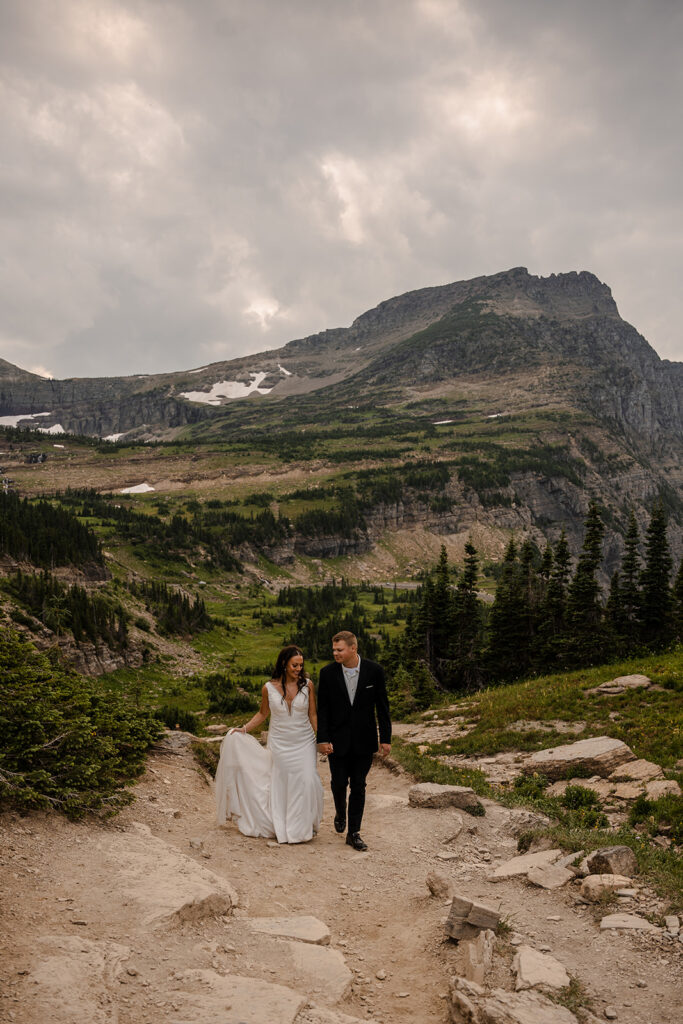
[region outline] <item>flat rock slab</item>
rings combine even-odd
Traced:
[[[455,976],[451,981],[449,997],[452,1024],[578,1024],[577,1018],[567,1009],[554,1003],[545,996],[537,992],[525,991],[512,993],[499,989],[494,989],[488,992],[480,985]]]
[[[22,994],[22,1009],[26,1014],[25,1020],[48,1021],[52,1024],[112,1024],[113,1019],[109,996],[121,968],[121,962],[129,956],[129,948],[110,942],[96,942],[77,936],[58,935],[39,938],[35,952],[36,960],[30,971],[30,986]]]
[[[558,960],[527,945],[522,945],[518,949],[513,962],[513,969],[517,975],[515,988],[517,992],[541,986],[557,989],[570,985],[570,978],[565,968]]]
[[[652,686],[652,682],[650,678],[641,674],[630,674],[632,675],[621,676],[604,682],[597,687],[585,692],[603,695],[617,695],[629,690],[641,688],[647,689]]]
[[[654,780],[646,783],[645,788],[645,793],[648,799],[652,800],[656,800],[665,795],[672,795],[677,796],[681,794],[681,789],[679,783],[675,780],[669,780],[664,779],[660,780]]]
[[[297,1015],[295,1024],[375,1024],[374,1018],[366,1017],[362,1019],[329,1009],[313,1006],[307,1006]]]
[[[330,929],[320,920],[312,916],[296,916],[292,917],[266,918],[253,918],[248,920],[249,926],[259,932],[282,938],[286,938],[319,945],[327,945],[330,941]]]
[[[623,845],[616,845],[601,848],[587,855],[586,864],[589,874],[619,874],[631,878],[638,873],[638,865],[636,856],[630,847]]]
[[[553,849],[520,855],[498,866],[489,878],[490,881],[503,881],[512,878],[526,876],[531,869],[537,867],[551,865],[563,855],[561,849]]]
[[[435,808],[454,807],[467,810],[472,808],[481,806],[480,802],[473,789],[469,787],[442,785],[434,783],[420,783],[411,787],[408,794],[409,804],[414,807],[429,808]]]
[[[574,743],[539,751],[532,754],[523,767],[523,773],[528,774],[538,773],[545,775],[553,781],[563,777],[580,765],[583,769],[591,774],[606,778],[616,768],[625,763],[636,759],[632,751],[623,741],[605,736],[578,741]]]
[[[581,896],[592,901],[599,899],[602,893],[628,888],[631,884],[631,879],[625,876],[617,874],[592,874],[583,879],[581,886]]]
[[[353,975],[340,952],[327,946],[320,946],[294,941],[285,942],[293,969],[293,979],[297,986],[320,995],[322,1000],[335,1003],[342,999],[349,990],[353,979]],[[282,977],[289,977],[292,972],[288,971]]]
[[[661,767],[655,763],[644,759],[636,759],[617,768],[611,773],[609,777],[611,781],[618,782],[646,782],[651,780],[663,778],[663,771]]]
[[[238,902],[237,893],[227,881],[153,835],[147,826],[137,823],[125,832],[112,833],[100,840],[98,846],[106,862],[109,889],[105,889],[117,903],[127,902],[136,906],[130,917],[137,919],[143,928],[152,928],[174,922],[198,921],[205,917],[229,914]]]
[[[169,995],[180,1008],[174,1019],[185,1024],[226,1024],[233,1021],[247,1024],[294,1024],[300,1011],[307,1001],[304,995],[285,986],[238,975],[219,975],[215,970],[186,970],[182,976],[182,992],[170,991]]]
[[[556,864],[540,866],[532,867],[527,873],[527,878],[529,882],[537,886],[548,890],[560,888],[566,884],[574,878],[574,873],[567,868]]]
[[[637,930],[652,932],[658,932],[658,929],[647,920],[638,916],[624,913],[616,913],[602,918],[600,925],[601,930],[614,929]]]

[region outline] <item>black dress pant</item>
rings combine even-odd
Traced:
[[[348,806],[348,833],[354,833],[360,831],[365,802],[366,778],[373,760],[373,753],[348,751],[345,755],[331,754],[328,757],[331,775],[331,787],[337,817],[346,817],[347,809],[347,788],[350,787]]]

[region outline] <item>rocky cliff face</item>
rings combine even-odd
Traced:
[[[50,412],[38,425],[48,427],[59,422],[68,431],[101,436],[144,429],[150,436],[208,418],[227,405],[277,400],[344,382],[344,394],[361,396],[388,382],[399,389],[457,378],[464,374],[504,374],[528,369],[532,393],[534,371],[543,366],[556,370],[556,392],[622,430],[635,442],[659,451],[681,440],[682,425],[683,364],[661,361],[643,337],[621,319],[609,288],[588,272],[535,277],[520,267],[496,275],[410,292],[383,302],[357,318],[349,328],[329,330],[291,342],[280,349],[179,373],[121,378],[46,380],[0,360],[0,417]],[[262,375],[258,394],[242,389],[246,399],[231,399],[229,388],[209,399],[211,388],[219,382],[252,383],[256,374]]]

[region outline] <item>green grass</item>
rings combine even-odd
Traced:
[[[475,729],[465,736],[432,746],[435,753],[474,755],[490,755],[507,750],[536,750],[596,735],[608,735],[625,741],[640,758],[650,759],[669,769],[680,756],[683,745],[683,647],[672,651],[633,659],[615,664],[537,678],[511,685],[491,688],[453,703],[450,710],[441,713],[444,719],[462,714],[466,704],[468,717],[477,723]],[[645,674],[663,689],[654,691],[632,690],[614,698],[585,693],[610,678],[633,673]],[[509,729],[510,725],[521,720],[547,722],[555,721],[586,722],[586,729],[575,736],[554,731],[535,730],[525,733]],[[616,712],[619,717],[611,719],[610,712]]]

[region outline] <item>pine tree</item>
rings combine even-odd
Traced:
[[[605,530],[597,504],[591,502],[586,520],[584,541],[575,572],[568,589],[567,604],[567,646],[576,664],[594,664],[604,653],[605,636],[602,627],[602,610],[600,602],[600,589],[597,577],[602,555],[602,542]]]
[[[640,578],[642,593],[641,612],[642,638],[649,647],[660,648],[667,645],[673,638],[673,612],[670,579],[672,567],[672,561],[667,538],[667,520],[663,506],[660,501],[653,508],[645,540],[645,565]]]
[[[682,557],[674,584],[673,589],[674,619],[674,628],[675,638],[679,643],[683,643],[683,559]]]
[[[452,651],[454,666],[454,682],[459,688],[476,689],[482,685],[483,677],[481,657],[483,621],[482,604],[477,595],[477,586],[479,575],[479,564],[477,551],[469,539],[465,546],[464,566],[456,588],[454,616],[454,635]]]
[[[524,641],[526,629],[526,620],[525,605],[522,589],[517,548],[513,538],[511,539],[505,552],[501,573],[489,618],[489,637],[487,657],[487,667],[494,681],[513,679],[519,677],[527,666],[528,661]]]
[[[640,573],[640,560],[638,551],[640,538],[635,513],[631,509],[627,532],[625,538],[625,550],[621,565],[619,586],[620,612],[619,626],[621,635],[625,638],[628,650],[637,645],[641,607],[641,597],[639,581]]]

